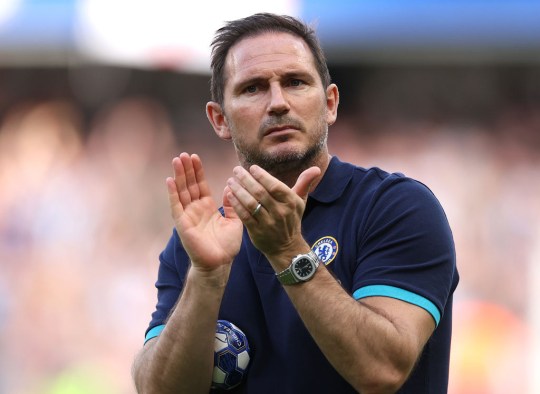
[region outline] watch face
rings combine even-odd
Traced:
[[[304,279],[308,277],[313,273],[314,269],[314,267],[312,263],[309,259],[305,258],[302,258],[295,262],[293,269],[297,277],[301,279]]]

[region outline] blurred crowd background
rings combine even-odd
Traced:
[[[155,283],[159,255],[172,231],[164,179],[171,174],[171,158],[183,151],[201,155],[215,198],[219,200],[226,180],[237,161],[232,146],[214,135],[203,109],[209,98],[208,74],[197,72],[182,72],[165,67],[145,68],[100,64],[0,65],[0,394],[133,394],[130,365],[143,340],[156,300]],[[461,280],[455,298],[450,394],[539,393],[540,265],[540,69],[534,61],[506,62],[345,62],[329,56],[331,75],[342,91],[338,122],[330,128],[329,144],[332,154],[364,167],[375,166],[404,173],[429,185],[445,208],[454,234]],[[0,59],[4,55],[0,39]]]

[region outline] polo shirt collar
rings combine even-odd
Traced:
[[[343,193],[353,176],[354,166],[340,161],[337,156],[333,156],[325,173],[316,188],[309,196],[319,202],[324,203],[330,203],[338,199]]]

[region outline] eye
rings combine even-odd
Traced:
[[[298,79],[292,79],[290,82],[290,86],[297,87],[302,85],[305,83],[302,80]]]
[[[257,79],[254,79],[245,81],[239,83],[235,89],[237,95],[255,96],[265,89],[264,81]]]

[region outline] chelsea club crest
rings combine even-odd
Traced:
[[[335,238],[328,236],[326,236],[321,238],[313,244],[312,249],[317,255],[321,262],[322,262],[326,265],[330,264],[334,259],[337,254],[338,250],[338,244]]]

